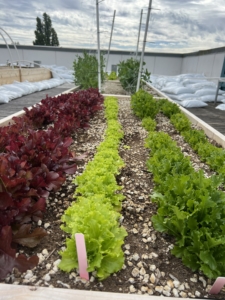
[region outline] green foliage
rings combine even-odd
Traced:
[[[164,113],[170,118],[171,122],[184,138],[187,143],[189,143],[192,148],[197,152],[200,157],[202,161],[206,162],[211,168],[213,170],[217,172],[223,179],[223,184],[225,181],[225,164],[224,166],[225,158],[225,150],[217,147],[211,144],[208,140],[203,130],[192,129],[191,123],[185,115],[181,112],[177,113],[178,106],[169,102],[169,101],[164,99],[159,101],[159,105]]]
[[[65,251],[60,253],[63,257],[59,266],[64,271],[69,272],[74,268],[78,268],[78,263],[74,237],[74,233],[83,233],[85,237],[88,260],[88,272],[97,270],[97,276],[102,280],[122,268],[124,261],[124,255],[121,249],[124,238],[127,234],[124,228],[119,225],[120,214],[116,210],[121,210],[121,202],[125,197],[117,192],[123,188],[117,185],[115,176],[124,165],[124,164],[118,153],[118,147],[123,135],[120,125],[117,120],[118,114],[118,106],[116,98],[112,97],[106,97],[104,102],[105,108],[105,114],[107,121],[107,127],[104,140],[99,146],[93,161],[89,162],[84,172],[76,178],[75,182],[78,186],[76,190],[77,200],[66,211],[62,217],[64,225],[60,228],[73,236],[65,242],[67,247]]]
[[[190,130],[191,128],[191,123],[186,116],[182,113],[175,113],[177,114],[173,114],[170,119],[171,122],[174,126],[179,132],[186,130]]]
[[[120,62],[118,66],[118,76],[121,84],[123,88],[127,91],[131,93],[135,93],[137,84],[140,61],[135,59],[131,58],[124,61]],[[142,72],[141,79],[146,80],[144,81],[149,81],[150,77],[150,74],[146,68],[145,72],[143,67]],[[140,87],[142,87],[142,82],[140,82]],[[145,63],[143,63],[144,67]]]
[[[81,89],[87,89],[91,87],[96,88],[98,88],[98,61],[96,57],[96,56],[89,54],[85,51],[83,53],[83,57],[79,56],[77,56],[77,60],[74,60],[73,65],[74,70],[74,74],[75,80],[74,78],[75,85],[79,85]],[[103,69],[104,67],[104,59],[102,54],[101,56],[101,82],[103,82],[105,77]]]
[[[127,234],[124,228],[118,226],[118,221],[120,214],[114,211],[109,203],[104,203],[104,197],[99,195],[98,195],[85,198],[79,197],[77,202],[72,204],[71,208],[68,208],[61,220],[69,224],[61,229],[72,235],[72,239],[67,239],[66,243],[67,249],[63,252],[61,252],[62,258],[59,268],[69,273],[73,269],[78,267],[78,263],[74,237],[74,233],[83,233],[85,237],[88,262],[88,267],[87,271],[91,272],[95,270],[97,271],[97,275],[100,280],[106,278],[111,274],[118,271],[122,268],[124,261],[124,256],[121,248],[124,239]]]
[[[117,78],[117,76],[116,72],[112,71],[107,77],[108,80],[116,80]]]
[[[150,117],[150,118],[154,119],[156,115],[159,111],[159,107],[157,101],[155,100],[154,99],[152,95],[143,90],[139,90],[139,91],[132,95],[131,100],[131,105],[133,112],[134,110],[135,115],[142,119],[146,117]]]
[[[176,239],[176,244],[172,251],[174,255],[182,259],[183,263],[194,271],[201,270],[204,274],[210,278],[215,278],[225,273],[225,259],[222,253],[225,251],[225,240],[224,236],[225,230],[225,194],[217,188],[221,183],[221,178],[217,176],[209,178],[205,178],[202,171],[196,172],[190,164],[189,158],[184,157],[180,149],[170,137],[164,133],[158,133],[154,132],[150,133],[145,145],[151,149],[151,158],[147,161],[147,166],[154,176],[155,188],[155,192],[152,196],[152,200],[158,204],[158,212],[152,219],[154,226],[158,231],[167,233],[173,235]]]
[[[146,147],[151,149],[151,156],[147,163],[148,170],[153,173],[153,178],[155,185],[154,193],[151,197],[152,201],[158,203],[158,208],[157,215],[152,217],[153,224],[156,230],[170,234],[176,238],[176,242],[172,252],[177,257],[182,259],[183,263],[194,271],[199,270],[210,278],[216,278],[223,275],[225,271],[225,258],[223,254],[225,250],[225,193],[217,189],[225,178],[225,150],[216,147],[210,144],[202,130],[192,130],[190,121],[181,113],[178,106],[163,99],[158,102],[158,108],[162,110],[164,114],[171,118],[171,121],[177,130],[179,130],[186,140],[210,166],[217,170],[220,175],[209,178],[204,177],[203,171],[195,172],[190,162],[189,158],[184,156],[181,150],[171,138],[166,133],[149,132],[149,136],[146,140]],[[143,113],[141,107],[145,107],[145,102],[143,96],[143,103],[139,100],[133,107],[134,112],[143,118]],[[146,110],[146,117],[151,116],[151,105]],[[153,112],[155,109],[155,103],[151,103]]]
[[[180,110],[177,104],[169,102],[169,101],[164,99],[159,101],[159,106],[160,104],[161,109],[166,116],[170,118],[171,116],[175,114],[180,113]]]
[[[146,130],[150,132],[150,131],[154,131],[156,127],[156,121],[150,118],[150,117],[146,117],[142,119],[142,125]]]
[[[193,149],[197,151],[198,149],[198,144],[199,142],[203,143],[207,142],[207,139],[203,130],[190,129],[192,130],[188,130],[184,131],[181,133],[182,135],[185,139],[191,146]]]
[[[50,17],[47,13],[43,13],[43,22],[38,16],[36,19],[37,23],[36,26],[36,30],[34,31],[35,35],[35,41],[33,41],[33,45],[38,45],[55,46],[59,46],[59,44],[58,37],[56,32],[52,26],[52,22]]]

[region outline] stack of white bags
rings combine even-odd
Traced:
[[[31,82],[27,81],[21,82],[14,81],[13,84],[1,85],[0,88],[0,103],[7,103],[14,99],[36,92],[37,92],[59,86],[65,83],[73,83],[74,81],[74,77],[73,72],[75,71],[69,70],[65,67],[61,66],[44,66],[44,65],[40,67],[45,67],[51,70],[52,72],[53,78],[50,79],[37,82]]]
[[[175,102],[186,108],[197,107],[203,107],[207,106],[207,102],[214,102],[215,100],[217,87],[216,83],[207,80],[205,76],[201,74],[184,74],[176,76],[167,76],[151,75],[151,84],[158,89]],[[219,89],[217,100],[217,102],[225,103],[225,91]],[[225,104],[221,104],[215,108],[225,110]]]

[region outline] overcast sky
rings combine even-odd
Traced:
[[[225,46],[225,0],[152,0],[152,6],[146,47],[146,51],[179,53],[183,53]],[[96,0],[55,0],[53,1],[41,0],[36,1],[32,0],[0,0],[0,27],[7,31],[14,41],[18,42],[22,45],[32,45],[35,38],[34,31],[36,28],[36,16],[41,18],[44,12],[51,16],[52,24],[57,33],[59,41],[61,47],[84,48],[97,48],[96,23]],[[140,42],[140,50],[142,46],[147,12],[149,0],[105,0],[99,3],[100,25],[100,29],[101,33],[100,38],[101,48],[107,49],[109,42],[113,13],[116,9],[116,15],[113,35],[111,49],[120,49],[132,51],[136,51],[137,40],[141,9],[144,9]],[[4,43],[1,35],[0,45]]]

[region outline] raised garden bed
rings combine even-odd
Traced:
[[[166,234],[157,232],[153,227],[151,217],[156,213],[157,205],[151,202],[149,196],[154,188],[153,177],[145,165],[149,157],[149,150],[144,147],[147,131],[142,127],[141,122],[132,112],[130,106],[130,98],[118,96],[119,108],[119,119],[124,132],[124,137],[120,146],[120,154],[126,165],[117,177],[118,184],[124,187],[122,192],[127,198],[123,201],[122,216],[122,224],[128,232],[123,249],[125,253],[125,261],[122,270],[99,282],[95,273],[90,274],[90,282],[82,280],[76,270],[70,274],[60,271],[57,266],[60,258],[58,251],[64,249],[66,234],[60,229],[61,217],[63,213],[74,200],[73,197],[76,187],[72,182],[75,177],[83,172],[85,165],[95,156],[96,148],[103,139],[106,125],[103,111],[98,112],[90,122],[90,128],[86,130],[79,130],[73,137],[74,141],[70,148],[78,154],[86,154],[85,160],[79,162],[76,174],[68,176],[60,191],[50,194],[48,200],[47,211],[42,222],[39,222],[39,226],[45,228],[49,234],[39,245],[32,250],[24,247],[19,247],[19,252],[31,255],[38,253],[40,261],[38,266],[31,271],[21,274],[15,270],[12,274],[7,277],[4,282],[8,284],[75,289],[129,294],[143,294],[159,296],[190,298],[212,298],[223,299],[225,295],[223,290],[217,297],[207,294],[213,281],[208,279],[202,274],[195,272],[184,266],[180,260],[169,253],[175,241],[172,237]],[[157,114],[157,131],[163,131],[167,133],[176,141],[183,152],[191,158],[192,165],[197,169],[202,169],[209,177],[213,173],[207,165],[200,161],[198,156],[184,140],[163,114]],[[104,93],[113,93],[113,91],[105,88]]]

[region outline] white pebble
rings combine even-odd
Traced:
[[[132,273],[133,277],[137,277],[139,274],[139,269],[138,268],[134,268],[132,271]]]
[[[45,223],[44,226],[45,230],[46,229],[50,227],[50,223]]]
[[[180,282],[176,280],[174,280],[173,283],[176,289],[177,288],[180,286]]]
[[[196,297],[200,297],[201,295],[202,294],[198,291],[195,291],[195,295]]]
[[[154,293],[152,289],[149,288],[148,290],[148,294],[150,295],[154,295],[152,294]]]
[[[147,292],[148,291],[148,287],[144,286],[142,286],[141,289],[142,292]]]
[[[136,289],[132,284],[129,288],[130,292],[132,293],[136,292]]]
[[[61,261],[61,259],[57,259],[53,264],[54,266],[58,266]]]
[[[58,280],[57,283],[61,285],[66,288],[70,289],[70,285],[64,283]]]
[[[49,254],[47,249],[43,249],[42,252],[43,255],[46,256]]]
[[[38,226],[40,226],[42,225],[42,220],[38,220],[38,224],[37,222]]]
[[[154,265],[150,265],[149,269],[152,271],[155,271],[156,270],[156,266]]]
[[[167,284],[171,289],[174,288],[174,284],[172,280],[168,280],[167,283]]]
[[[203,287],[206,287],[207,284],[205,279],[204,278],[200,276],[199,278],[199,282],[200,280],[203,284]]]
[[[168,291],[163,290],[163,295],[166,295],[164,296],[170,297],[171,295],[172,294]]]
[[[158,291],[156,292],[162,293],[163,291],[163,287],[161,286],[157,286],[155,287],[155,291]]]
[[[185,287],[184,288],[184,284],[182,284],[177,288],[181,291],[184,291]]]
[[[133,256],[133,260],[138,261],[138,260],[140,257],[136,252]]]
[[[152,273],[150,277],[151,284],[152,282],[154,284],[156,280],[156,278],[154,274]]]
[[[47,272],[47,274],[43,276],[43,280],[48,282],[49,280],[50,282],[51,278],[49,274]]]
[[[48,271],[51,267],[51,264],[49,263],[47,264],[46,265],[46,269],[48,269]]]
[[[179,297],[179,295],[177,289],[174,288],[172,291],[172,292],[174,296],[175,297]]]
[[[142,267],[140,270],[140,275],[145,275],[146,274],[146,270]]]
[[[128,280],[130,283],[134,283],[135,281],[135,279],[133,278],[129,278],[129,280]]]
[[[187,298],[187,293],[186,293],[182,291],[181,293],[180,291],[180,296],[183,298]]]

